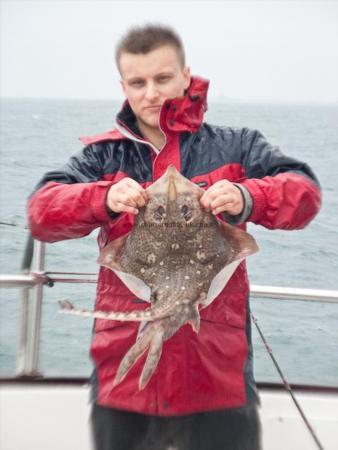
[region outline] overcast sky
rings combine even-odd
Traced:
[[[248,101],[314,102],[338,102],[338,1],[316,1],[169,1],[68,1],[10,1],[0,0],[1,16],[0,95],[7,97],[100,98],[121,98],[118,74],[114,66],[114,47],[118,39],[130,25],[157,22],[171,25],[180,33],[185,44],[188,62],[193,74],[198,74],[211,79],[210,94],[212,98],[228,97]]]

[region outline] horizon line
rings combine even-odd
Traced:
[[[330,101],[320,100],[291,100],[269,99],[242,99],[227,97],[218,98],[213,96],[208,99],[208,104],[264,104],[287,105],[312,105],[333,106],[338,105],[338,99]],[[0,101],[5,100],[20,100],[65,101],[91,101],[114,102],[118,102],[123,103],[124,99],[118,98],[95,97],[90,98],[82,97],[48,97],[26,96],[22,97],[10,96],[0,96]]]

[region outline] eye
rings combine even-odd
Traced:
[[[170,78],[167,76],[163,76],[161,77],[157,80],[161,83],[167,83],[165,82],[169,81]]]
[[[163,75],[159,75],[156,79],[159,83],[165,83],[169,81],[170,79],[171,81],[172,76],[169,74],[161,74]]]
[[[181,214],[186,221],[189,221],[191,219],[192,215],[192,214],[187,205],[185,203],[181,208]]]
[[[135,80],[134,80],[129,83],[131,87],[138,88],[139,88],[143,87],[144,83],[143,80],[137,80],[139,79]]]
[[[158,221],[165,217],[165,208],[162,206],[160,206],[155,210],[154,215],[155,220],[159,220]]]

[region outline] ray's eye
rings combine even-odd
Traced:
[[[189,221],[191,219],[192,215],[192,214],[187,205],[185,203],[181,208],[181,214],[186,221]]]
[[[155,220],[159,220],[158,221],[165,217],[165,208],[162,206],[160,206],[155,210],[154,215]]]

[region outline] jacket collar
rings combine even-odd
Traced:
[[[189,131],[187,132],[196,132],[202,124],[204,114],[207,109],[207,94],[209,81],[199,77],[192,77],[190,85],[183,97],[171,99],[167,99],[162,106],[160,114],[160,127],[164,133]],[[118,114],[116,118],[118,124],[123,127],[136,136],[140,136],[140,132],[138,129],[135,116],[130,106],[128,101],[125,101],[121,110]]]
[[[207,109],[207,94],[209,81],[199,77],[192,77],[190,85],[183,97],[165,100],[160,113],[160,126],[162,130],[166,135],[172,132],[196,132],[202,124],[204,114]],[[93,144],[108,140],[133,139],[140,142],[145,142],[138,129],[135,116],[129,104],[126,100],[121,110],[116,119],[116,128],[111,131],[98,135],[81,137],[80,140],[86,145]],[[158,151],[154,146],[154,151]]]

